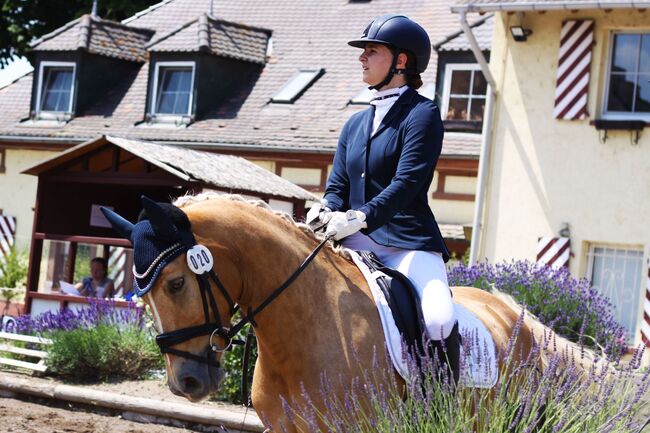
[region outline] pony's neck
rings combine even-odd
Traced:
[[[255,308],[259,305],[295,271],[314,248],[318,245],[318,241],[311,235],[305,234],[291,222],[264,209],[258,208],[245,203],[221,199],[199,203],[187,210],[191,212],[193,230],[198,239],[209,245],[217,255],[215,269],[217,274],[230,276],[231,284],[226,286],[232,296],[244,309]],[[313,262],[290,287],[273,303],[282,303],[308,281],[316,266]]]
[[[307,257],[317,246],[318,242],[286,222],[273,217],[268,221],[254,223],[249,227],[241,231],[236,247],[239,252],[240,271],[242,275],[242,292],[239,301],[242,307],[255,308],[275,292],[300,266]],[[284,290],[281,297],[288,300],[303,291],[302,286],[309,285],[309,281],[318,266],[312,262],[292,284]],[[278,297],[273,303],[280,302]]]
[[[232,256],[232,261],[236,264],[242,283],[238,301],[244,314],[256,309],[287,280],[319,243],[314,237],[303,232],[292,223],[261,209],[245,209],[247,215],[237,219],[237,229],[228,232],[222,241]],[[278,351],[281,346],[289,352],[304,339],[313,338],[323,324],[332,320],[331,300],[347,285],[333,282],[343,274],[337,271],[334,262],[345,263],[343,259],[337,256],[326,247],[311,263],[291,285],[254,317],[260,350],[264,352],[264,346],[272,347],[273,356],[281,356],[286,350]]]

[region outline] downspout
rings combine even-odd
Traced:
[[[487,90],[487,97],[482,129],[482,138],[478,171],[477,187],[475,197],[475,205],[470,250],[469,266],[476,264],[482,239],[484,200],[486,189],[488,169],[488,164],[491,152],[492,128],[492,122],[494,111],[494,103],[496,96],[496,84],[490,70],[487,62],[474,36],[466,18],[466,11],[459,11],[461,27],[470,44],[471,49],[477,60],[488,85]]]

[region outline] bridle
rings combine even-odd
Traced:
[[[256,328],[255,317],[280,295],[284,290],[290,286],[312,261],[331,237],[326,237],[307,257],[297,269],[256,308],[249,308],[240,321],[229,327],[224,326],[215,297],[211,290],[210,279],[215,284],[228,304],[231,317],[239,310],[239,305],[234,302],[213,267],[207,272],[196,275],[202,300],[205,324],[183,328],[157,335],[156,341],[162,353],[168,353],[220,368],[220,362],[216,358],[216,354],[230,349],[233,344],[244,344],[244,342],[235,338],[239,331],[249,323]],[[172,347],[194,338],[210,335],[209,345],[210,349],[204,357],[189,352],[176,349]],[[225,342],[221,347],[214,342],[215,337],[222,338]],[[210,322],[210,309],[214,317],[214,321]]]

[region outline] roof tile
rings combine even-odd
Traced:
[[[216,55],[263,64],[266,62],[266,49],[271,30],[252,28],[241,24],[219,20],[209,17],[205,14],[201,14],[198,18],[184,24],[171,32],[152,42],[147,46],[151,52],[195,52],[201,50],[206,50]]]
[[[456,0],[451,6],[454,11],[462,10],[479,11],[483,12],[503,10],[504,11],[565,9],[570,10],[582,8],[583,9],[589,8],[593,9],[610,8],[618,3],[618,7],[634,9],[633,8],[641,9],[650,7],[650,1],[646,0],[624,1],[616,0],[607,2],[590,0],[573,0],[569,1],[563,0],[483,0],[479,1],[471,0]]]
[[[144,62],[146,57],[145,45],[154,33],[152,30],[130,27],[122,24],[85,15],[68,27],[64,26],[64,31],[60,31],[61,29],[44,36],[32,44],[32,51],[72,51],[78,49],[83,49],[93,54],[139,62]]]
[[[101,133],[160,142],[185,143],[195,146],[220,146],[274,149],[281,151],[299,150],[332,152],[336,148],[341,127],[352,114],[367,107],[347,104],[364,86],[358,61],[359,50],[346,45],[348,40],[358,35],[373,17],[387,13],[401,12],[421,23],[428,32],[432,41],[438,41],[460,28],[458,17],[449,11],[449,2],[442,0],[374,0],[368,3],[337,0],[278,0],[271,2],[264,0],[213,0],[214,6],[211,23],[224,23],[211,26],[209,38],[212,50],[225,47],[232,55],[236,45],[228,39],[235,34],[239,56],[261,57],[261,34],[243,29],[269,29],[273,31],[271,54],[251,90],[231,96],[228,100],[216,101],[213,110],[187,127],[178,128],[143,126],[150,65],[143,64],[136,75],[119,84],[129,89],[114,89],[114,94],[121,95],[118,102],[98,100],[95,107],[57,128],[20,124],[20,120],[28,116],[32,74],[26,76],[0,91],[0,136],[28,136],[85,141]],[[166,0],[159,5],[122,23],[120,27],[149,28],[156,32],[151,41],[162,37],[208,12],[210,0]],[[307,68],[325,68],[325,73],[293,104],[272,104],[269,100],[297,70]],[[447,133],[442,155],[459,154],[478,157],[478,148],[455,143]],[[434,51],[430,66],[422,76],[424,83],[435,83],[435,64],[437,56]],[[192,44],[199,46],[198,20],[196,30],[183,28]],[[477,19],[478,15],[468,14],[468,19]],[[50,43],[54,36],[40,44]],[[78,20],[67,28],[79,25]]]
[[[493,15],[489,15],[471,24],[472,32],[481,50],[490,50],[494,24]],[[438,51],[468,51],[472,49],[467,38],[462,30],[457,31],[452,33],[442,40],[434,44],[434,48]]]

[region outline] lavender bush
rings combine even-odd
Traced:
[[[490,291],[493,287],[512,296],[545,324],[572,341],[583,344],[588,347],[599,347],[612,359],[617,359],[626,351],[626,330],[614,318],[612,304],[607,298],[596,291],[586,279],[574,279],[566,268],[554,269],[547,267],[539,267],[533,263],[525,261],[493,264],[482,263],[469,267],[460,264],[449,271],[449,282],[451,286],[471,286]]]
[[[119,326],[132,326],[142,330],[145,324],[145,311],[143,307],[138,306],[134,303],[129,303],[127,308],[115,308],[114,300],[106,300],[89,298],[89,304],[87,308],[81,309],[66,309],[55,312],[48,311],[34,318],[28,315],[19,316],[15,320],[7,325],[4,331],[32,335],[41,335],[61,330],[68,331],[80,328],[85,329],[91,329],[100,324]]]
[[[6,331],[27,334],[38,334],[52,339],[53,344],[47,348],[48,354],[46,362],[50,372],[67,380],[78,381],[93,381],[113,379],[136,379],[164,367],[162,357],[146,323],[145,309],[131,302],[127,308],[115,308],[115,302],[110,300],[92,299],[88,307],[83,309],[67,309],[57,312],[46,312],[34,318],[27,316],[18,317],[15,322],[7,325]]]
[[[649,384],[648,373],[642,375],[638,372],[640,354],[636,355],[626,369],[615,369],[605,363],[585,369],[575,362],[572,354],[557,354],[550,359],[547,367],[542,370],[536,361],[542,348],[538,346],[525,359],[516,361],[511,348],[499,355],[503,361],[498,382],[492,389],[455,388],[444,379],[438,380],[438,366],[427,359],[422,376],[414,362],[410,360],[410,380],[406,386],[408,395],[405,399],[390,369],[381,368],[376,361],[367,371],[360,363],[359,378],[353,382],[351,390],[342,395],[337,389],[350,387],[322,377],[321,395],[313,396],[303,393],[300,400],[283,401],[284,408],[291,423],[298,424],[300,432],[356,433],[360,432],[397,433],[477,433],[498,432],[521,433],[636,433],[640,431],[642,422],[634,418],[643,407]],[[324,403],[324,410],[317,410],[313,400],[314,396]],[[475,342],[473,347],[465,347],[470,350],[482,350]],[[510,341],[509,347],[514,348],[516,333]]]

